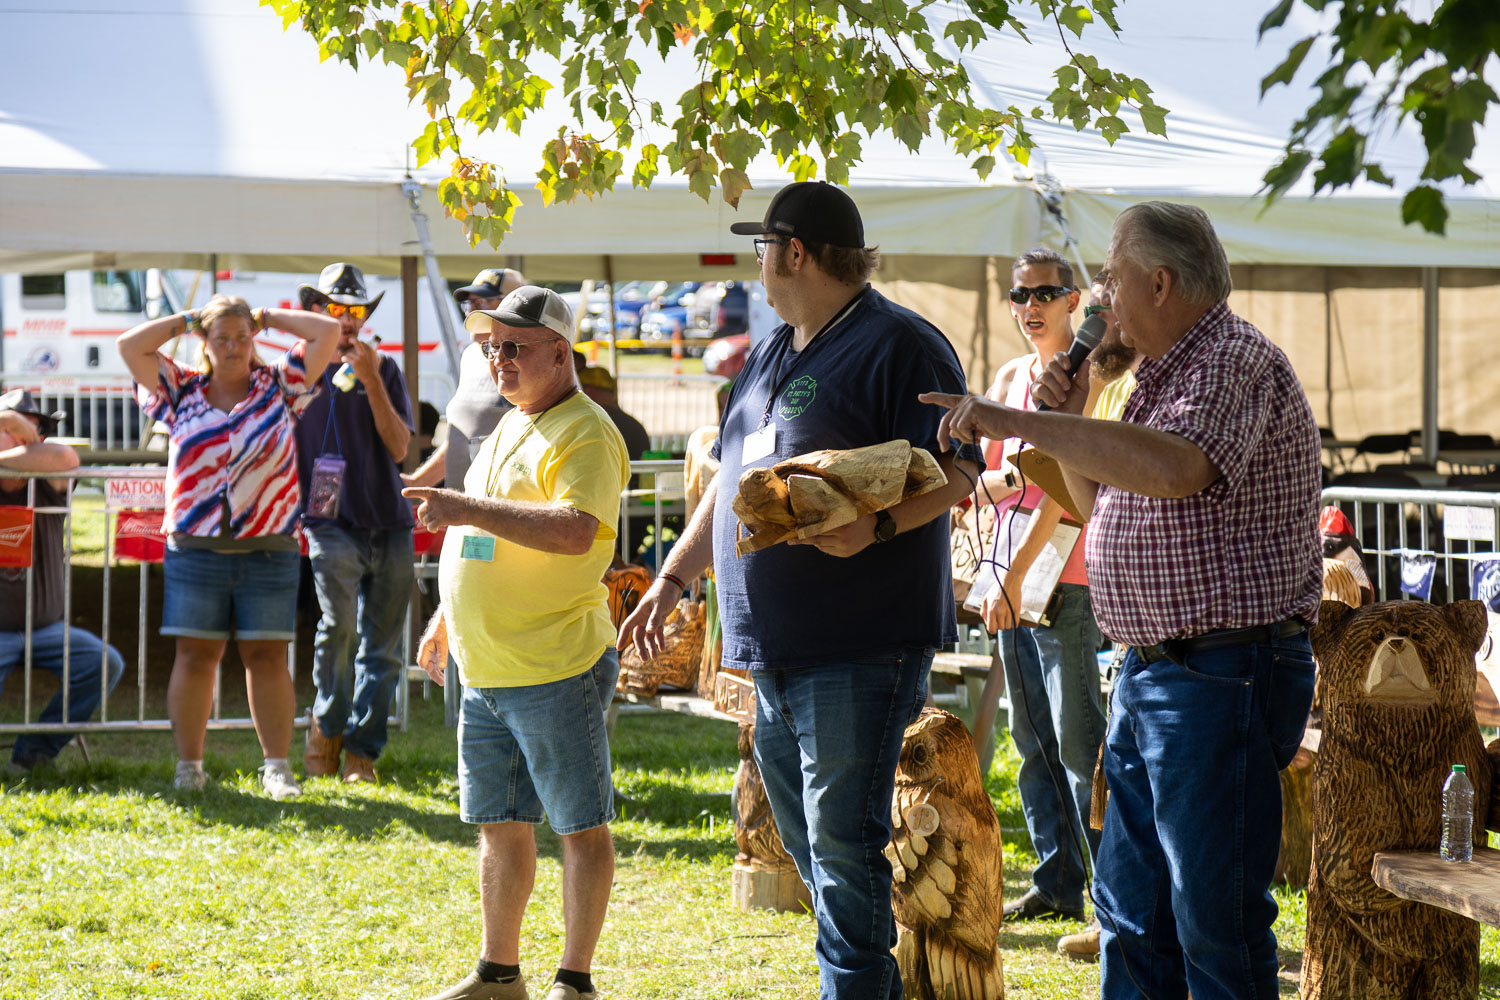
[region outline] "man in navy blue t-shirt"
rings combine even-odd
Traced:
[[[664,620],[684,585],[712,564],[716,573],[725,665],[752,669],[756,687],[755,754],[780,833],[815,901],[822,1000],[884,1000],[901,996],[900,976],[890,951],[895,942],[890,867],[882,852],[889,839],[894,773],[905,728],[924,706],[928,668],[936,648],[956,639],[947,511],[973,488],[977,452],[943,455],[946,487],[820,535],[736,557],[735,543],[740,527],[731,507],[742,472],[820,449],[852,449],[902,438],[936,453],[939,417],[916,398],[935,383],[966,391],[962,365],[942,333],[921,317],[888,301],[866,283],[879,254],[865,245],[862,221],[851,197],[833,185],[813,182],[788,185],[773,198],[763,221],[735,224],[732,233],[754,236],[768,301],[785,323],[753,349],[726,405],[715,450],[721,469],[652,588],[621,628],[621,645],[634,640],[648,657],[660,649]]]
[[[339,262],[324,269],[317,285],[299,288],[304,307],[336,317],[341,325],[338,355],[321,375],[325,388],[304,411],[296,432],[304,510],[302,522],[321,611],[314,651],[314,675],[317,691],[304,759],[307,777],[340,775],[345,782],[375,782],[374,762],[386,743],[390,704],[402,670],[401,642],[414,578],[411,506],[401,494],[400,462],[404,459],[413,430],[409,393],[400,368],[357,335],[385,293],[370,299],[359,268]]]

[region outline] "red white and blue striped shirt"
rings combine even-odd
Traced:
[[[204,395],[210,377],[158,353],[159,382],[155,388],[137,385],[137,401],[150,417],[166,424],[170,431],[164,531],[204,538],[245,538],[294,533],[300,500],[294,430],[296,418],[314,398],[319,382],[308,380],[304,357],[305,343],[300,341],[272,363],[252,370],[250,393],[227,413],[212,406]]]

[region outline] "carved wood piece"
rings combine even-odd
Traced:
[[[700,672],[705,629],[705,613],[703,601],[682,600],[671,612],[664,626],[664,650],[652,660],[643,660],[637,648],[631,646],[620,653],[620,671],[617,687],[620,692],[642,696],[654,696],[662,686],[690,691],[696,683]]]
[[[946,476],[932,455],[902,439],[862,448],[811,452],[765,468],[753,468],[743,473],[730,506],[751,534],[736,541],[738,555],[757,551],[795,535],[800,538],[812,537],[946,484]]]
[[[1441,831],[1441,787],[1452,763],[1464,763],[1473,777],[1476,816],[1488,816],[1492,778],[1473,712],[1474,659],[1487,627],[1482,603],[1467,600],[1439,607],[1416,601],[1389,602],[1352,609],[1340,602],[1324,601],[1311,641],[1319,664],[1318,691],[1323,712],[1321,745],[1314,765],[1313,840],[1301,985],[1302,1000],[1421,997],[1425,1000],[1474,998],[1478,990],[1479,927],[1464,916],[1398,897],[1376,883],[1371,874],[1376,854],[1389,851],[1419,851],[1436,857]],[[1475,838],[1482,845],[1486,836],[1476,823]]]
[[[921,1000],[998,1000],[1005,992],[998,938],[1001,923],[1003,866],[1000,825],[982,782],[971,737],[961,721],[950,713],[928,708],[906,731],[896,777],[892,808],[893,837],[885,852],[893,870],[893,905],[899,938],[893,952],[901,972],[904,995]]]

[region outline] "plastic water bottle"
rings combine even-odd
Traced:
[[[338,370],[332,378],[333,385],[341,392],[348,392],[354,389],[357,379],[351,363],[345,362]],[[380,344],[380,339],[377,335],[370,339],[370,346],[375,347]]]
[[[1472,832],[1474,793],[1464,765],[1454,763],[1452,770],[1443,787],[1443,821],[1440,851],[1442,859],[1452,862],[1467,862],[1472,860],[1473,844]]]

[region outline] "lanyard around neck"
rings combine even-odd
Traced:
[[[775,400],[784,387],[783,379],[789,381],[802,361],[811,354],[815,347],[825,341],[825,334],[851,314],[868,289],[868,285],[863,288],[819,330],[792,362],[783,377],[781,369],[796,332],[791,329],[778,354],[772,380],[772,384],[758,428],[763,428],[769,424]]]

